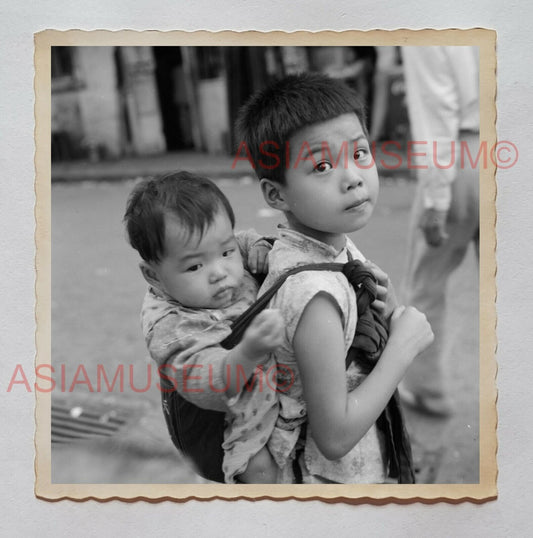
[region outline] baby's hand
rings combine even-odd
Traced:
[[[398,301],[390,279],[386,273],[374,263],[367,260],[364,265],[374,274],[377,281],[377,299],[371,304],[386,320],[398,306]]]
[[[389,343],[393,340],[401,352],[403,357],[410,363],[413,359],[433,342],[434,336],[431,327],[424,314],[411,306],[400,306],[395,309],[392,315],[390,328]]]
[[[276,349],[282,343],[282,339],[284,328],[284,322],[279,310],[273,309],[266,309],[256,316],[244,333],[241,343],[244,353],[251,358],[268,353]]]
[[[247,254],[247,264],[249,269],[252,274],[264,274],[268,273],[268,255],[273,246],[267,240],[260,240],[253,245],[249,250]]]

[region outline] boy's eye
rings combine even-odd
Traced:
[[[197,271],[201,268],[201,264],[196,264],[191,266],[186,269],[186,272],[193,272]]]
[[[354,153],[354,159],[357,160],[363,160],[367,159],[370,153],[368,149],[364,147],[360,148],[357,148]]]
[[[320,161],[322,162],[317,163],[314,169],[315,171],[320,172],[324,172],[330,170],[332,167],[331,163],[330,163],[327,161]]]
[[[234,254],[235,252],[235,248],[231,248],[231,249],[226,250],[223,252],[223,256],[226,257],[228,257]]]

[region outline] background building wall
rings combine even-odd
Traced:
[[[199,81],[198,88],[199,108],[201,125],[201,129],[205,143],[205,149],[210,153],[221,153],[230,151],[229,144],[229,119],[227,87],[225,77],[217,77],[217,78]]]
[[[166,149],[155,78],[155,63],[151,47],[119,47],[118,52],[118,60],[124,75],[123,84],[120,90],[120,98],[124,103],[124,109],[130,128],[130,138],[131,148],[134,153],[140,155],[153,154],[162,152]]]
[[[59,160],[66,159],[87,158],[94,160],[119,157],[133,153],[139,155],[160,153],[166,150],[154,71],[155,66],[151,47],[69,47],[70,61],[64,62],[65,51],[61,51],[66,70],[53,78],[52,93],[52,124],[53,144],[52,155]]]
[[[119,103],[117,92],[117,82],[116,71],[113,53],[113,47],[79,47],[77,53],[80,76],[85,86],[79,93],[81,119],[85,135],[85,142],[90,154],[94,159],[96,150],[103,156],[119,157],[122,153],[121,138],[121,123]]]
[[[159,154],[168,151],[193,150],[215,154],[231,154],[239,145],[233,128],[240,108],[254,91],[264,87],[275,78],[303,71],[318,71],[343,80],[360,94],[368,113],[367,125],[373,139],[405,138],[408,128],[404,103],[402,64],[394,64],[395,73],[381,72],[376,64],[377,47],[187,47],[110,46],[106,47],[56,47],[52,52],[52,160],[88,159],[93,161],[124,157]]]

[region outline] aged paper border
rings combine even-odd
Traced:
[[[352,485],[305,485],[143,484],[51,484],[51,394],[36,391],[35,493],[38,498],[53,501],[65,499],[80,501],[92,499],[103,501],[118,499],[129,502],[139,500],[154,502],[168,500],[183,502],[190,500],[238,499],[257,500],[319,500],[330,503],[341,502],[353,504],[366,503],[378,504],[446,501],[452,503],[467,501],[479,503],[495,499],[497,472],[496,349],[496,254],[496,195],[495,166],[489,158],[488,165],[480,170],[480,454],[480,480],[478,484]],[[36,234],[36,340],[37,350],[36,365],[51,363],[51,166],[50,114],[51,76],[50,46],[190,45],[239,46],[286,45],[464,45],[480,46],[480,138],[490,149],[496,142],[496,31],[483,29],[417,30],[398,30],[297,32],[214,32],[105,31],[64,31],[46,30],[35,35],[35,104]]]

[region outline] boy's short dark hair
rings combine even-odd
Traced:
[[[124,218],[129,241],[132,247],[137,250],[142,258],[148,262],[160,262],[165,253],[164,249],[165,233],[165,215],[172,215],[176,217],[188,235],[198,231],[203,234],[221,208],[225,210],[233,227],[235,223],[234,213],[226,197],[213,181],[201,176],[184,171],[180,171],[144,180],[135,186],[129,197]]]
[[[288,76],[255,93],[241,109],[236,122],[237,138],[240,150],[244,142],[252,158],[258,178],[267,178],[283,184],[285,180],[284,171],[286,167],[285,144],[297,131],[307,126],[332,119],[346,113],[355,112],[366,134],[366,116],[363,103],[357,94],[343,82],[318,73],[305,73]]]

